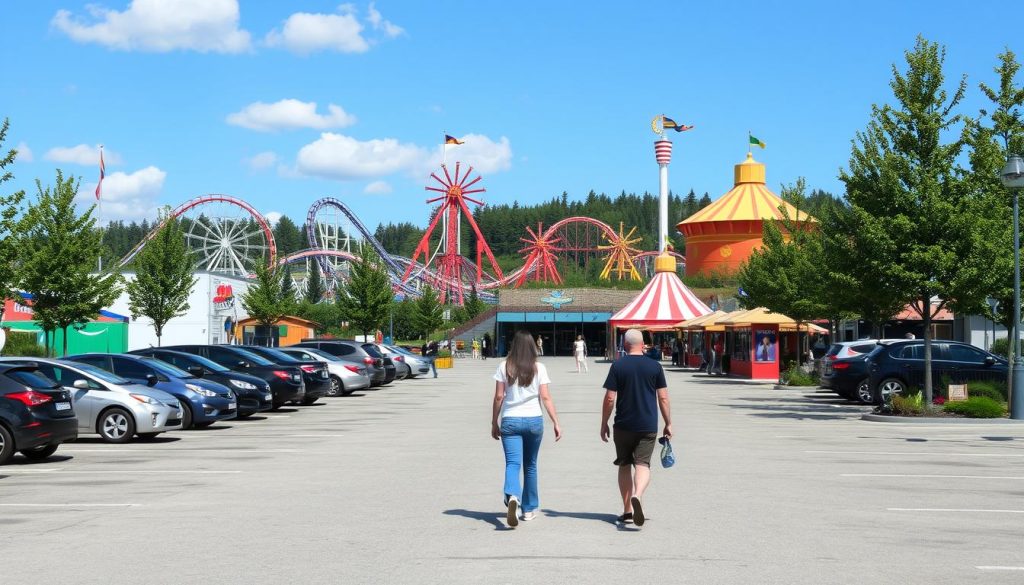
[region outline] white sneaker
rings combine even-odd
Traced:
[[[517,526],[519,522],[518,512],[519,506],[519,499],[515,496],[510,496],[508,501],[506,519],[508,526],[513,528]]]
[[[529,511],[531,512],[524,512],[522,516],[522,520],[525,521],[530,521],[535,519],[537,514],[533,511]]]

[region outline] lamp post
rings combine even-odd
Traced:
[[[1020,266],[1019,202],[1019,191],[1024,185],[1024,159],[1015,154],[1010,154],[1001,172],[1001,180],[1004,186],[1013,192],[1014,291],[1013,302],[1013,339],[1011,340],[1014,358],[1012,366],[1012,388],[1010,394],[1010,418],[1020,420],[1024,419],[1024,365],[1021,361],[1020,332],[1020,287],[1021,283]]]

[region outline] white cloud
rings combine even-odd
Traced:
[[[364,189],[364,193],[369,194],[388,194],[392,192],[392,187],[388,182],[381,180],[370,182]]]
[[[102,184],[101,202],[102,210],[100,219],[104,222],[114,220],[138,220],[156,217],[159,208],[157,201],[163,188],[167,173],[154,166],[150,166],[129,174],[118,171],[107,175]],[[95,203],[95,193],[96,183],[83,185],[75,199],[86,206]]]
[[[375,30],[382,30],[387,37],[392,38],[399,36],[405,32],[403,28],[398,26],[383,18],[380,12],[376,10],[374,2],[370,2],[368,9],[368,15],[367,20]]]
[[[259,131],[272,131],[286,129],[309,128],[322,130],[350,126],[356,122],[356,118],[335,104],[328,104],[326,114],[317,114],[317,102],[304,102],[294,99],[283,99],[274,103],[257,102],[250,104],[238,112],[228,115],[226,119],[227,123]]]
[[[292,14],[284,22],[281,30],[275,29],[266,35],[265,41],[268,46],[281,47],[298,54],[307,54],[323,50],[331,50],[344,53],[361,53],[369,50],[369,42],[361,35],[364,28],[349,5],[341,5],[338,14],[306,13],[301,12]]]
[[[275,211],[271,211],[264,214],[264,216],[269,223],[275,227],[279,220],[283,217],[282,213]]]
[[[251,45],[249,32],[239,29],[239,6],[237,0],[133,0],[125,11],[110,10],[96,5],[87,5],[88,19],[77,17],[67,10],[58,10],[50,24],[77,42],[99,44],[112,49],[129,51],[134,50],[165,52],[176,50],[192,50],[202,52],[237,53],[249,50]]]
[[[91,146],[84,144],[80,144],[72,147],[55,147],[48,150],[44,156],[45,159],[53,162],[73,164],[87,166],[98,166],[99,162],[99,154],[100,150],[99,145]],[[120,155],[112,151],[104,149],[104,161],[106,165],[116,165],[121,164],[122,160]]]
[[[336,133],[325,132],[315,141],[301,148],[298,153],[294,170],[297,174],[343,180],[377,178],[397,173],[406,173],[416,177],[421,177],[438,168],[442,161],[442,146],[427,148],[390,138],[363,141]],[[448,148],[447,160],[451,164],[457,161],[473,166],[476,171],[483,173],[499,172],[511,168],[512,152],[509,140],[503,136],[496,142],[485,135],[469,134],[462,137],[466,144]]]
[[[17,144],[14,149],[17,151],[17,156],[16,161],[24,163],[30,163],[34,161],[34,156],[33,152],[27,144],[23,141]]]
[[[254,171],[259,171],[267,169],[275,165],[278,159],[277,155],[274,152],[266,151],[245,159],[246,164]]]
[[[317,140],[301,148],[297,156],[296,170],[303,174],[343,180],[378,177],[414,168],[424,156],[424,150],[416,145],[404,144],[393,138],[360,141],[351,137],[334,133],[326,132]]]

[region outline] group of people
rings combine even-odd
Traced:
[[[473,338],[471,343],[472,355],[472,359],[482,359],[486,360],[489,357],[492,350],[492,342],[489,334],[485,334],[482,338]]]
[[[616,521],[642,526],[646,520],[642,498],[650,482],[650,462],[657,438],[659,410],[663,421],[663,438],[672,437],[671,409],[664,372],[660,362],[645,358],[642,332],[633,328],[625,333],[623,340],[624,356],[612,364],[603,385],[605,391],[599,432],[602,442],[612,441],[615,447],[618,486],[622,500],[622,513]],[[550,390],[551,381],[545,366],[538,361],[538,344],[527,330],[515,333],[507,359],[500,362],[494,375],[495,387],[492,409],[491,437],[502,442],[505,458],[504,500],[507,526],[514,528],[522,521],[535,520],[539,506],[537,459],[544,432],[543,411],[550,417],[556,442],[562,438],[563,432]],[[580,335],[574,345],[574,354],[581,345],[584,358],[586,354],[585,343]],[[610,427],[609,420],[614,411],[614,421]]]

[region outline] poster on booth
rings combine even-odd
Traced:
[[[772,330],[757,330],[755,337],[755,362],[770,363],[776,361],[776,333]]]

